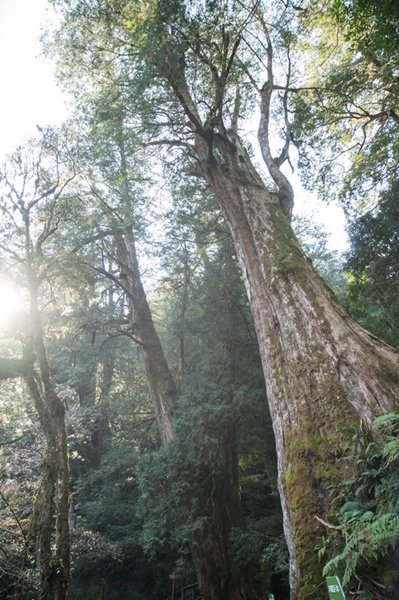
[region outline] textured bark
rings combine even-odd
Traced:
[[[40,600],[66,600],[70,573],[70,538],[68,517],[69,505],[69,471],[64,404],[57,394],[51,381],[49,365],[43,335],[37,297],[38,281],[35,276],[30,275],[30,288],[31,302],[30,313],[32,330],[31,345],[28,352],[32,357],[31,367],[25,379],[35,404],[45,442],[45,452],[42,468],[42,481],[37,494],[31,524],[30,538],[35,545],[36,554],[40,575]],[[33,357],[35,355],[38,367],[37,372],[33,367]]]
[[[281,160],[272,158],[268,142],[268,125],[272,79],[270,41],[268,47],[269,81],[259,90],[261,95],[261,121],[259,135],[266,164],[279,190],[278,195],[269,192],[241,143],[236,130],[228,132],[224,124],[224,115],[210,112],[208,118],[203,119],[186,79],[185,47],[164,33],[168,43],[163,45],[166,60],[160,64],[164,76],[189,121],[195,140],[189,155],[196,157],[193,172],[202,175],[216,195],[229,227],[245,281],[258,339],[278,457],[278,482],[284,518],[284,527],[291,560],[290,575],[292,598],[320,600],[326,596],[316,549],[324,528],[316,517],[329,517],[331,510],[331,490],[338,480],[346,477],[351,465],[342,459],[348,454],[349,440],[348,426],[357,426],[361,419],[368,427],[377,415],[398,409],[399,389],[399,357],[398,353],[356,325],[344,311],[303,254],[289,223],[292,189],[279,170]],[[198,50],[195,57],[212,72],[216,67]],[[234,57],[239,37],[224,67],[226,79]],[[214,95],[222,98],[221,78],[216,77]],[[267,41],[267,27],[263,22]]]
[[[213,140],[223,161],[215,159],[203,137],[199,135],[195,146],[203,175],[217,196],[230,228],[245,280],[258,338],[278,454],[278,480],[284,517],[284,526],[291,559],[291,578],[292,598],[323,598],[321,571],[314,548],[323,533],[321,525],[316,516],[328,518],[331,508],[330,486],[345,475],[343,471],[351,467],[344,461],[337,462],[347,455],[348,441],[347,425],[357,425],[360,420],[369,425],[377,415],[397,409],[399,394],[399,362],[398,353],[362,329],[349,318],[302,252],[286,217],[281,210],[278,196],[268,192],[247,157],[244,164],[233,144],[221,139]]]
[[[132,327],[132,332],[139,345],[145,368],[150,393],[160,436],[163,443],[170,441],[173,437],[172,430],[172,416],[177,390],[174,380],[168,365],[157,333],[154,325],[151,312],[140,277],[134,238],[132,230],[129,226],[123,230],[119,229],[114,231],[114,238],[116,243],[118,262],[121,268],[121,279],[128,298],[129,308],[129,317]]]

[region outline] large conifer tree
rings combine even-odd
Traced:
[[[75,53],[75,64],[91,73],[107,61],[116,61],[122,93],[133,122],[141,127],[144,144],[182,149],[191,160],[190,173],[204,179],[215,194],[229,226],[247,288],[259,344],[278,454],[279,487],[284,516],[285,532],[290,553],[292,598],[323,598],[323,581],[315,547],[331,514],[333,487],[352,470],[346,459],[348,444],[347,424],[369,426],[377,415],[397,409],[399,396],[398,353],[353,323],[307,260],[295,237],[290,224],[293,200],[292,187],[280,167],[288,156],[289,138],[289,92],[293,85],[289,35],[283,26],[291,17],[288,11],[265,18],[266,8],[262,2],[244,3],[238,0],[191,2],[159,0],[145,3],[126,1],[68,3],[64,46]],[[248,152],[242,134],[245,123],[242,118],[255,103],[260,107],[259,146],[272,182],[265,181]],[[279,99],[283,149],[274,157],[270,136],[270,116]],[[274,72],[274,53],[285,57],[286,77],[277,84]],[[171,151],[167,159],[180,160],[178,151]],[[269,27],[273,18],[276,28]]]

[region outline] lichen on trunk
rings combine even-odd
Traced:
[[[284,517],[285,531],[291,558],[291,577],[292,599],[322,598],[325,592],[321,587],[321,566],[317,560],[316,546],[323,533],[321,523],[316,517],[328,520],[331,516],[332,487],[352,468],[345,459],[350,441],[349,426],[364,422],[368,427],[379,414],[397,409],[399,396],[398,373],[399,362],[398,353],[363,330],[350,319],[302,252],[286,216],[282,213],[277,196],[260,185],[249,164],[247,176],[242,179],[235,151],[225,143],[219,144],[219,156],[223,156],[223,166],[210,155],[206,142],[198,135],[196,147],[203,175],[216,194],[230,229],[245,280],[258,338],[276,442],[279,471],[279,487]]]

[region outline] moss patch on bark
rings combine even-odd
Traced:
[[[348,477],[351,470],[350,464],[344,459],[348,456],[352,437],[348,422],[340,422],[334,421],[329,431],[319,433],[307,428],[298,428],[290,431],[286,438],[286,447],[287,467],[284,480],[288,500],[290,507],[297,557],[297,562],[300,574],[300,587],[295,600],[320,600],[327,598],[322,570],[323,566],[318,559],[317,547],[325,531],[324,526],[315,517],[328,521],[335,518],[332,503],[334,492],[339,482]]]
[[[303,266],[304,256],[296,239],[289,220],[286,215],[282,212],[277,200],[276,203],[271,204],[269,208],[271,216],[271,222],[276,232],[274,239],[278,241],[272,254],[273,258],[273,263],[271,267],[271,275],[277,272],[290,272],[298,270]]]

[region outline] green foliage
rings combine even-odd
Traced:
[[[157,553],[155,558],[146,558],[141,545],[141,525],[136,513],[139,491],[137,485],[137,470],[138,454],[135,444],[119,441],[114,447],[103,453],[101,466],[81,475],[80,479],[74,483],[73,499],[77,516],[76,528],[73,532],[73,572],[71,598],[77,600],[84,596],[87,585],[89,597],[97,598],[102,584],[107,590],[107,597],[114,598],[128,597],[134,599],[164,598],[163,592],[169,585],[168,574],[173,570],[174,556],[166,553]],[[138,428],[136,442],[143,435]]]
[[[251,10],[236,0],[196,2],[53,1],[65,10],[65,23],[56,35],[61,77],[78,99],[79,167],[83,175],[74,192],[55,205],[46,201],[41,218],[58,223],[57,237],[44,240],[49,297],[62,290],[57,307],[45,316],[53,376],[69,401],[69,424],[73,497],[79,521],[74,536],[74,590],[71,597],[99,597],[103,576],[118,589],[107,589],[106,597],[152,598],[165,596],[169,573],[176,567],[188,577],[189,543],[201,539],[206,551],[212,552],[212,515],[232,499],[225,493],[229,483],[232,451],[238,452],[243,523],[230,531],[236,565],[248,568],[256,580],[287,572],[287,551],[281,537],[282,519],[276,496],[276,455],[253,326],[227,228],[212,196],[181,173],[192,169],[194,126],[187,126],[190,100],[184,111],[168,86],[171,81],[194,100],[201,123],[216,142],[230,143],[230,126],[250,113],[262,76],[265,48]],[[323,170],[315,175],[327,195],[331,195],[331,181],[337,181],[346,197],[371,184],[386,188],[398,163],[396,49],[381,27],[391,3],[383,0],[380,13],[371,2],[337,0],[334,4],[322,2],[322,34],[315,26],[307,42],[317,40],[322,65],[313,76],[317,84],[298,94],[295,139],[311,148],[308,157],[320,161],[314,150],[329,148]],[[132,226],[141,239],[151,208],[148,197],[160,175],[142,162],[141,147],[154,144],[157,162],[161,156],[175,198],[161,259],[167,275],[152,300],[174,371],[179,374],[182,393],[176,410],[175,440],[158,450],[145,380],[136,352],[119,338],[135,333],[125,325],[127,309],[109,226]],[[364,573],[369,567],[380,576],[380,564],[396,542],[398,530],[398,484],[391,472],[398,462],[397,421],[392,417],[376,422],[376,433],[387,436],[382,448],[358,435],[353,452],[358,471],[343,485],[337,497],[339,525],[325,547],[331,558],[326,568],[341,570],[346,583],[360,576],[366,589],[374,589]],[[390,301],[376,306],[385,317],[395,304],[396,233],[388,227],[396,213],[394,202],[382,205],[377,219],[360,221],[351,270],[361,291],[356,299],[351,285],[351,307],[369,307],[373,293],[390,283]],[[325,238],[307,246],[313,262],[340,296],[344,293],[339,261],[327,251]],[[350,174],[345,178],[335,157],[354,143]],[[17,503],[24,475],[13,473],[10,498],[23,514],[24,506]],[[22,542],[11,548],[16,525],[7,515],[7,540],[13,556],[22,557]],[[336,17],[345,30],[336,54],[330,55]],[[371,231],[370,249],[378,237],[381,259],[378,265],[362,245]],[[284,16],[271,37],[277,36],[291,15],[288,2]],[[283,32],[281,49],[302,38]],[[97,275],[107,269],[112,283]],[[365,309],[365,319],[374,320],[370,307]],[[5,246],[13,235],[4,229]],[[397,27],[390,18],[386,32]],[[136,590],[129,588],[128,579],[134,579]],[[215,145],[214,160],[222,160]],[[29,473],[28,492],[35,476]],[[168,151],[160,151],[160,144],[166,142]]]
[[[17,379],[1,382],[0,389],[0,559],[0,597],[10,599],[19,594],[23,597],[34,597],[38,588],[38,574],[35,568],[33,556],[26,554],[26,543],[34,499],[40,479],[40,465],[42,441],[37,429],[35,416],[30,399],[23,385]]]
[[[273,574],[280,573],[287,578],[287,574],[289,569],[289,558],[285,540],[282,536],[281,538],[274,541],[269,541],[261,556],[261,562],[263,567]]]
[[[347,283],[343,273],[343,258],[341,254],[328,248],[328,238],[327,234],[319,225],[315,225],[308,217],[295,217],[293,221],[293,228],[306,254],[311,260],[315,268],[321,276],[341,301],[345,301]]]
[[[180,570],[184,571],[191,543],[201,535],[201,544],[206,543],[209,527],[213,527],[214,512],[220,502],[230,502],[229,498],[223,499],[227,483],[225,456],[226,430],[238,416],[237,410],[245,411],[242,397],[239,405],[232,406],[226,403],[221,394],[229,394],[230,390],[222,387],[212,388],[203,379],[201,392],[191,389],[188,395],[181,398],[175,422],[175,439],[157,452],[143,457],[139,474],[140,497],[138,501],[138,509],[142,524],[142,543],[147,552],[152,556],[171,547],[180,557]],[[282,528],[280,511],[272,499],[263,471],[265,465],[258,462],[243,461],[241,480],[245,520],[242,528],[234,528],[231,532],[231,539],[236,565],[250,569],[253,581],[259,585],[274,573],[287,572],[286,548],[283,540],[277,540]],[[241,446],[242,456],[256,451],[254,445],[246,449]],[[249,476],[251,469],[259,475]],[[211,545],[207,551],[213,552]]]
[[[223,444],[226,428],[231,418],[231,414],[220,396],[223,390],[203,387],[201,395],[192,391],[190,395],[181,399],[175,422],[175,439],[156,453],[143,458],[139,481],[141,491],[140,504],[140,514],[143,519],[143,545],[148,550],[162,549],[168,544],[181,553],[185,550],[189,541],[202,529],[209,517],[206,513],[201,512],[201,497],[203,489],[207,483],[224,474],[224,461]]]
[[[352,455],[356,469],[351,479],[343,482],[337,490],[336,502],[338,526],[331,531],[319,553],[320,557],[330,556],[324,568],[324,574],[340,573],[345,588],[359,594],[362,589],[362,598],[391,598],[392,591],[398,583],[395,562],[398,558],[399,522],[399,481],[397,475],[399,452],[399,414],[391,414],[378,417],[373,426],[376,442],[363,432],[357,432],[354,437]]]
[[[227,506],[232,513],[236,510],[234,500],[225,494],[230,488],[228,471],[231,467],[229,452],[238,450],[240,472],[241,504],[244,518],[239,527],[234,526],[230,534],[236,567],[251,572],[251,581],[260,586],[275,571],[271,564],[262,563],[262,555],[270,541],[267,535],[277,537],[281,534],[282,524],[279,506],[271,492],[275,485],[274,442],[266,406],[263,378],[247,302],[228,232],[213,198],[196,185],[184,181],[175,188],[174,208],[168,215],[169,241],[162,250],[163,264],[167,271],[167,294],[161,293],[156,300],[156,310],[166,328],[164,340],[170,356],[175,358],[177,371],[181,357],[176,351],[178,339],[184,342],[185,366],[182,382],[182,392],[175,417],[174,440],[165,447],[143,458],[139,478],[140,489],[139,511],[143,524],[142,543],[150,554],[171,548],[181,557],[178,565],[179,577],[184,581],[191,542],[200,540],[210,555],[218,542],[214,536],[220,523],[215,515]]]
[[[399,63],[398,37],[398,4],[393,0],[372,1],[333,0],[326,2],[313,2],[303,14],[300,26],[298,57],[306,67],[307,82],[303,90],[294,95],[295,115],[294,136],[301,148],[300,162],[304,179],[309,187],[317,190],[326,199],[339,195],[349,208],[373,203],[380,190],[389,187],[397,171],[399,156],[398,136],[399,116],[399,92],[397,72]]]
[[[350,311],[362,325],[394,346],[398,347],[399,343],[397,324],[399,317],[399,269],[399,219],[398,196],[399,187],[396,182],[389,190],[381,195],[380,202],[351,225],[350,230],[351,247],[348,255],[346,267],[349,272],[349,281],[347,303]]]
[[[391,68],[395,66],[398,56],[397,40],[399,35],[399,8],[396,0],[379,0],[378,3],[372,0],[332,0],[331,12],[335,15],[338,21],[346,26],[346,37],[352,44],[355,50],[361,50],[364,54],[389,63]]]

